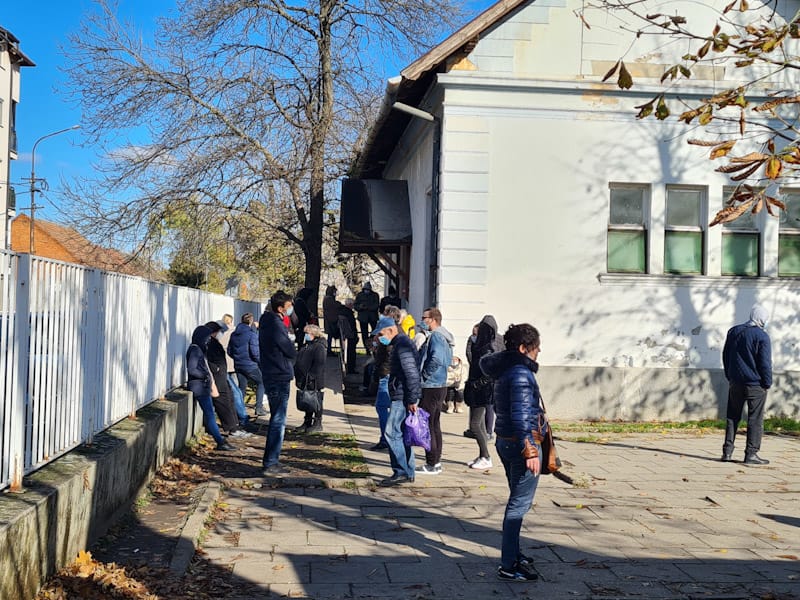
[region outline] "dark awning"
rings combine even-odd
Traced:
[[[398,252],[401,247],[411,245],[412,233],[407,182],[403,180],[377,180],[345,179],[342,183],[339,247],[339,252],[345,253]]]

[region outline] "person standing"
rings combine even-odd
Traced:
[[[358,314],[357,318],[359,323],[361,334],[362,342],[368,353],[371,351],[370,335],[378,322],[380,299],[377,293],[373,291],[370,281],[365,281],[361,291],[355,296],[354,308]]]
[[[510,492],[504,515],[502,529],[501,562],[496,573],[499,580],[522,582],[539,579],[533,567],[533,561],[522,553],[520,547],[520,532],[524,516],[531,507],[541,472],[539,423],[542,412],[539,388],[534,374],[538,371],[537,359],[540,351],[541,343],[539,332],[531,324],[511,325],[504,336],[506,350],[482,357],[479,364],[483,372],[494,381],[493,395],[496,411],[496,449],[503,464]]]
[[[329,285],[326,290],[322,305],[324,326],[324,331],[328,338],[327,345],[328,355],[332,355],[332,343],[334,339],[340,339],[338,326],[339,308],[340,304],[336,299],[337,288],[333,285]]]
[[[386,307],[390,305],[402,308],[402,301],[397,293],[397,289],[393,286],[389,286],[388,291],[388,295],[383,297],[380,301],[379,306],[379,312],[384,315]]]
[[[326,341],[322,330],[319,326],[310,324],[305,326],[303,345],[298,352],[294,367],[295,381],[298,390],[309,390],[322,391],[325,383],[326,346]],[[303,424],[294,431],[301,433],[314,433],[323,431],[322,420],[322,396],[320,393],[320,406],[317,412],[306,411]]]
[[[313,293],[312,289],[304,287],[296,295],[293,302],[294,310],[291,320],[292,325],[294,329],[295,340],[299,350],[304,344],[305,332],[305,325],[312,324],[315,318],[308,304]]]
[[[226,353],[220,341],[223,325],[216,321],[212,321],[205,324],[213,333],[208,343],[206,357],[218,393],[216,397],[212,397],[213,404],[222,426],[228,433],[230,438],[250,438],[250,434],[240,427],[238,418],[233,403],[233,395],[227,379],[227,366]]]
[[[221,434],[217,425],[212,396],[218,394],[206,356],[207,348],[213,332],[209,327],[199,326],[194,331],[192,335],[192,341],[186,352],[187,387],[200,406],[203,414],[203,422],[206,432],[214,438],[218,450],[228,451],[236,449],[233,445],[227,442]]]
[[[744,458],[744,463],[750,465],[769,465],[769,461],[758,456],[763,434],[763,416],[768,390],[772,384],[772,363],[770,338],[765,329],[769,316],[767,310],[758,303],[752,307],[749,320],[745,323],[735,326],[728,331],[722,355],[725,376],[729,383],[726,422],[726,431],[721,461],[727,462],[732,460],[736,430],[741,419],[745,402],[748,408],[747,434]]]
[[[279,475],[287,471],[279,462],[285,431],[285,424],[291,381],[294,376],[293,362],[297,354],[296,348],[289,335],[283,319],[293,313],[292,297],[283,291],[278,291],[270,299],[271,312],[265,310],[260,319],[258,337],[261,360],[261,370],[264,376],[266,393],[270,411],[269,423],[262,463],[264,475]]]
[[[377,443],[370,448],[373,452],[389,448],[386,439],[386,429],[392,402],[389,393],[388,385],[390,372],[390,358],[392,346],[378,343],[373,353],[374,365],[368,390],[376,395],[375,407],[379,423],[380,437]],[[373,339],[377,340],[381,330],[396,324],[392,318],[387,316],[382,316],[378,321],[375,329],[372,333]]]
[[[354,300],[349,298],[342,304],[337,302],[338,314],[337,318],[339,337],[344,354],[346,370],[347,374],[357,374],[356,361],[356,348],[358,337],[358,333],[356,327],[356,320],[353,310]]]
[[[479,456],[467,464],[471,469],[482,470],[492,468],[492,463],[488,446],[489,433],[486,415],[488,408],[493,406],[493,383],[489,377],[484,374],[480,367],[480,360],[485,356],[502,349],[496,346],[497,330],[496,321],[492,315],[486,315],[477,326],[474,340],[469,348],[470,358],[469,373],[465,387],[465,401],[470,409],[470,437],[475,438],[479,449]]]
[[[227,353],[231,336],[233,332],[233,316],[229,314],[224,314],[222,319],[216,322],[221,326],[221,333],[219,340],[225,352],[226,364],[226,378],[232,395],[234,408],[241,427],[246,429],[249,424],[249,417],[247,414],[243,395],[237,381],[235,379],[235,367],[233,358]]]
[[[237,375],[239,387],[244,398],[246,394],[248,382],[256,385],[256,403],[255,412],[256,416],[264,416],[268,413],[264,408],[264,398],[265,390],[261,371],[259,366],[260,360],[260,354],[258,338],[258,333],[253,327],[254,318],[252,313],[245,313],[229,339],[227,353],[233,358],[235,370]]]
[[[390,461],[393,472],[391,476],[380,481],[380,485],[389,486],[413,482],[415,477],[413,448],[405,445],[402,429],[403,423],[408,413],[415,413],[421,396],[419,365],[419,357],[413,342],[400,330],[398,325],[392,320],[389,324],[376,331],[380,345],[391,346],[388,387],[391,403],[385,434],[390,456]]]
[[[452,363],[454,340],[453,335],[441,325],[442,315],[438,308],[430,307],[423,312],[421,327],[430,333],[420,352],[420,366],[422,393],[420,406],[430,414],[429,421],[431,437],[431,448],[426,453],[426,462],[416,471],[420,474],[436,475],[442,472],[441,460],[443,439],[440,421],[442,407],[447,397],[447,382],[448,368]]]

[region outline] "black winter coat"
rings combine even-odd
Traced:
[[[394,337],[391,343],[392,349],[390,356],[390,369],[388,386],[390,396],[393,401],[400,400],[407,406],[418,403],[421,397],[422,392],[419,365],[419,356],[414,342],[404,334],[400,333]]]
[[[186,357],[187,379],[187,388],[191,391],[194,396],[211,396],[211,374],[206,359],[206,353],[208,345],[212,335],[211,329],[204,326],[199,326],[194,331],[192,337],[192,342],[187,350]]]
[[[298,353],[294,368],[295,381],[298,389],[306,389],[306,380],[309,384],[308,389],[319,390],[323,389],[325,382],[325,366],[327,354],[327,343],[324,338],[318,337],[303,346]]]
[[[258,338],[261,362],[260,367],[264,382],[290,382],[294,376],[293,362],[297,355],[296,347],[289,337],[287,329],[280,315],[272,312],[265,311],[260,318]]]

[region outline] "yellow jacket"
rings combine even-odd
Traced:
[[[415,337],[415,320],[411,314],[407,314],[407,316],[401,321],[400,326],[401,328],[408,337],[412,339]]]

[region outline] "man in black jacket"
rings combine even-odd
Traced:
[[[362,341],[368,353],[371,352],[370,335],[378,320],[379,316],[380,297],[372,289],[371,283],[368,281],[363,284],[362,291],[355,296],[354,308],[358,313],[358,320],[360,325]]]
[[[385,435],[389,450],[391,464],[393,472],[392,476],[381,481],[380,485],[389,486],[414,481],[415,468],[413,448],[405,445],[403,437],[402,425],[408,413],[415,413],[421,396],[421,385],[419,367],[419,357],[414,342],[404,334],[394,321],[378,331],[378,342],[384,345],[391,345],[391,350],[388,389],[392,400]]]
[[[263,313],[259,322],[259,345],[261,364],[261,369],[270,410],[269,424],[262,464],[265,475],[279,475],[287,471],[278,463],[284,437],[286,416],[290,389],[290,383],[294,376],[293,362],[297,353],[296,347],[289,337],[288,330],[284,322],[284,317],[291,317],[293,310],[292,296],[282,291],[278,291],[272,296],[270,303],[272,311]]]

